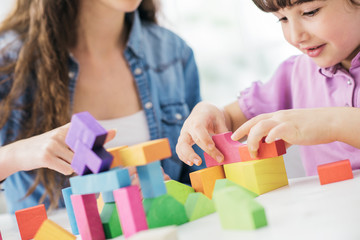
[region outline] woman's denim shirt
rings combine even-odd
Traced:
[[[168,138],[170,143],[173,156],[161,162],[164,170],[172,179],[189,183],[189,172],[202,168],[205,166],[195,167],[189,167],[179,160],[175,151],[175,147],[182,125],[192,109],[200,100],[199,78],[193,52],[185,42],[174,33],[155,24],[141,21],[137,12],[126,16],[132,19],[132,25],[126,49],[124,55],[135,80],[143,108],[146,114],[151,139]],[[39,185],[32,195],[22,200],[33,182],[33,176],[26,172],[17,172],[7,178],[3,184],[9,212],[36,205],[44,191],[44,187]],[[0,145],[13,141],[19,131],[22,113],[14,110],[8,122],[0,131]],[[0,58],[0,64],[5,58],[16,59],[22,44],[16,40],[17,35],[13,32],[9,32],[0,37],[0,49],[4,48],[9,42],[16,42]],[[69,56],[69,74],[70,82],[69,89],[72,103],[79,70],[79,66],[74,58]],[[0,102],[5,94],[9,90],[8,85],[0,85]],[[45,199],[45,205],[49,206],[49,199]],[[202,156],[201,151],[197,148],[198,155]],[[59,206],[63,206],[62,198]],[[1,79],[8,76],[0,76]],[[22,97],[19,101],[23,101]]]

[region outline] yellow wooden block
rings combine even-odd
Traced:
[[[97,197],[97,202],[98,212],[101,213],[104,207],[104,203],[105,204],[103,200],[102,194],[100,192],[98,199]]]
[[[36,240],[75,240],[76,236],[72,234],[54,222],[49,219],[48,219],[43,222],[41,226],[37,232],[34,238]]]
[[[125,145],[124,146],[120,146],[112,148],[106,149],[113,157],[113,161],[110,167],[111,168],[112,168],[116,167],[121,166],[122,162],[120,152],[121,150],[126,148],[129,146]]]
[[[203,169],[193,172],[190,173],[190,178],[192,187],[194,188],[196,192],[201,192],[209,198],[211,199],[213,194],[215,183],[217,179],[224,179],[225,177],[224,170],[222,165],[218,166],[215,166],[208,168]]]
[[[266,159],[241,162],[229,164],[224,165],[224,169],[226,178],[238,184],[259,195],[273,190],[283,186],[288,185],[288,180],[284,163],[283,156],[271,158]]]
[[[167,158],[171,157],[171,150],[169,142],[167,138],[162,138],[164,139],[159,139],[150,141],[132,146],[120,150],[119,153],[121,160],[121,164],[123,167],[132,166],[136,166],[145,165],[149,163]]]

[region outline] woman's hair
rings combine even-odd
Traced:
[[[265,12],[276,12],[280,10],[281,9],[295,5],[307,2],[311,2],[315,0],[253,0],[254,4],[260,9]],[[346,0],[350,3],[356,6],[360,6],[360,1],[358,0]]]
[[[68,69],[69,53],[68,49],[75,46],[79,6],[79,0],[17,0],[17,4],[12,12],[2,23],[0,27],[0,36],[10,31],[15,31],[22,45],[18,52],[17,58],[12,61],[8,58],[6,63],[1,62],[0,71],[0,87],[7,87],[0,105],[0,129],[4,126],[10,119],[13,110],[15,110],[22,114],[22,118],[20,132],[15,139],[8,140],[5,144],[21,139],[26,138],[43,133],[68,123],[70,119],[70,101]],[[37,185],[42,184],[45,188],[45,192],[39,202],[43,202],[47,195],[50,200],[50,209],[58,207],[58,203],[61,195],[60,189],[67,183],[69,178],[49,169],[38,169],[33,171],[36,176],[34,182],[26,196],[33,193]],[[157,6],[153,0],[143,0],[138,9],[140,17],[143,21],[156,22]],[[0,59],[6,59],[6,51],[12,48],[11,43],[0,50]],[[23,96],[26,100],[20,105],[18,99]],[[5,80],[3,76],[7,76],[11,76]]]

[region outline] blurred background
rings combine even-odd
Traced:
[[[253,81],[267,81],[280,63],[290,56],[299,53],[296,49],[287,44],[282,35],[281,27],[276,17],[269,13],[261,12],[250,0],[224,0],[220,2],[216,0],[161,0],[160,25],[167,27],[181,36],[193,48],[199,69],[201,84],[201,91],[203,99],[219,106],[223,106],[235,100],[238,92],[250,86]],[[287,172],[289,178],[305,176],[304,170],[296,147],[291,147],[285,157],[285,161]],[[10,10],[15,0],[0,0],[0,22]],[[2,201],[3,196],[0,191],[0,212],[4,211],[5,205]]]

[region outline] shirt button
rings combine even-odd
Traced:
[[[149,102],[145,103],[144,107],[147,109],[153,108],[151,107],[153,106],[152,102]]]
[[[176,113],[175,116],[175,117],[177,120],[181,120],[182,119],[182,115],[180,113]]]
[[[349,79],[347,82],[348,85],[352,85],[352,81]]]
[[[75,74],[75,72],[71,71],[68,73],[69,78],[72,78],[70,79],[74,78]]]
[[[136,68],[134,71],[135,76],[136,75],[138,75],[142,74],[142,69],[140,68]]]
[[[349,104],[347,103],[346,102],[345,107],[349,107]]]

